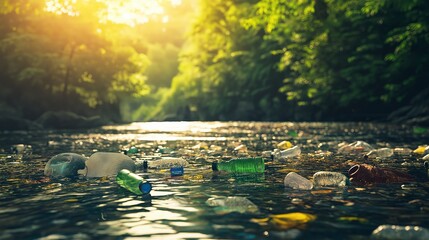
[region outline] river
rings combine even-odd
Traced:
[[[368,239],[374,229],[383,224],[414,225],[429,228],[429,184],[421,155],[412,154],[401,155],[397,154],[387,158],[367,159],[361,154],[348,154],[338,153],[339,146],[359,140],[367,142],[375,148],[409,148],[414,150],[420,145],[429,144],[429,133],[415,133],[411,126],[370,123],[312,123],[272,122],[149,122],[109,126],[87,130],[67,130],[5,131],[0,134],[0,239],[131,239],[135,238],[158,239]],[[183,176],[171,176],[169,170],[139,170],[135,172],[152,183],[153,189],[149,195],[137,196],[121,188],[115,181],[114,177],[92,178],[88,179],[84,177],[55,179],[44,176],[43,170],[47,161],[53,156],[60,153],[71,152],[89,156],[95,152],[118,152],[131,147],[139,148],[140,153],[131,157],[137,160],[155,154],[159,147],[171,149],[173,153],[163,154],[182,157],[190,163]],[[333,171],[342,173],[347,176],[347,170],[354,164],[363,162],[383,167],[388,167],[411,174],[417,179],[410,183],[377,184],[368,186],[327,187],[310,190],[295,190],[284,187],[283,180],[287,173],[293,171],[309,179],[318,171]],[[211,169],[211,162],[219,160],[246,156],[255,157],[272,150],[282,141],[288,141],[301,147],[301,156],[283,160],[272,160],[268,157],[264,157],[266,168],[264,174],[237,175],[225,173],[214,173]],[[257,209],[242,209],[246,202],[229,208],[210,204],[212,199],[225,200],[226,196],[249,200]],[[301,213],[312,216],[310,221],[299,222],[282,219],[280,214]],[[10,149],[17,144],[31,146],[32,155],[13,154]]]

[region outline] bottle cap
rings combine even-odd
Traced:
[[[143,169],[146,169],[144,170],[148,169],[148,164],[147,160],[144,160],[143,163]]]
[[[218,166],[218,162],[212,162],[212,170],[215,171],[219,171]]]
[[[140,191],[144,194],[148,194],[151,191],[152,187],[151,183],[149,182],[141,182],[139,185],[139,187]]]

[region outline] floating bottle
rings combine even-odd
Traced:
[[[254,158],[242,158],[232,159],[228,161],[216,162],[212,162],[212,167],[213,171],[224,171],[236,173],[263,173],[265,169],[264,161],[261,157],[258,157]]]
[[[86,162],[86,166],[85,170],[80,172],[87,177],[94,177],[115,176],[122,169],[127,169],[131,171],[136,171],[136,165],[134,161],[128,156],[121,153],[113,152],[96,152],[90,156]]]
[[[375,229],[372,233],[371,235],[371,239],[386,239],[393,240],[414,239],[429,239],[429,230],[425,228],[418,226],[409,226],[389,225],[381,225]]]
[[[230,196],[232,197],[211,198],[206,201],[206,204],[214,208],[215,211],[223,214],[232,212],[247,213],[258,213],[259,209],[255,204],[245,197],[237,196]]]
[[[413,150],[409,148],[395,148],[393,149],[394,153],[395,153],[399,155],[408,155],[412,154]]]
[[[394,153],[394,151],[392,149],[388,148],[382,148],[378,149],[372,150],[365,155],[366,157],[373,158],[387,158],[393,155]]]
[[[153,168],[160,169],[170,169],[170,172],[172,176],[180,176],[184,174],[184,167],[188,166],[189,163],[184,159],[183,158],[167,157],[163,157],[163,158],[151,161],[144,161],[143,164],[143,169]]]
[[[368,152],[374,149],[371,145],[363,141],[356,141],[354,142],[343,146],[338,149],[338,153],[357,153]]]
[[[366,164],[359,164],[351,167],[348,171],[350,177],[350,181],[355,184],[359,184],[364,185],[375,183],[393,183],[406,182],[413,181],[413,176],[396,170],[385,168],[381,168]]]
[[[279,151],[275,151],[273,154],[273,159],[277,160],[282,159],[289,158],[293,157],[298,156],[301,154],[301,150],[299,146],[297,145],[295,146],[285,150]]]
[[[284,184],[287,188],[288,187],[295,189],[306,190],[311,190],[313,187],[313,185],[311,181],[294,172],[291,172],[287,174],[284,179]]]
[[[80,169],[85,169],[85,162],[87,158],[81,155],[73,153],[62,153],[52,157],[45,166],[44,173],[46,176],[59,177],[70,177],[77,176]]]
[[[141,177],[134,173],[133,173],[126,169],[121,169],[118,173],[116,177],[116,180],[119,185],[124,188],[138,195],[147,194],[151,191],[152,187],[151,183],[148,182]]]
[[[323,171],[319,171],[314,174],[313,177],[314,186],[325,186],[338,187],[342,187],[348,185],[348,179],[344,174],[337,172]]]

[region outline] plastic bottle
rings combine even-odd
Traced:
[[[373,158],[386,158],[392,156],[394,153],[392,149],[388,148],[382,148],[378,149],[372,150],[365,155],[366,157]]]
[[[188,166],[189,163],[184,159],[183,158],[167,157],[163,157],[163,158],[151,161],[144,161],[143,164],[143,169],[153,168],[160,169],[166,169],[170,168],[171,177],[172,176],[180,176],[184,174],[184,167]]]
[[[206,201],[206,204],[212,207],[215,207],[215,211],[217,212],[224,213],[235,212],[244,213],[248,212],[249,213],[255,213],[259,212],[259,210],[257,206],[247,198],[238,196],[233,196],[231,197],[211,198]]]
[[[258,157],[254,158],[242,158],[232,159],[228,161],[216,162],[212,162],[212,167],[213,171],[224,171],[236,173],[263,173],[265,169],[264,161],[261,157]]]
[[[313,185],[311,181],[294,172],[291,172],[287,174],[284,179],[284,184],[287,188],[288,187],[295,189],[306,190],[311,190],[313,187]]]
[[[376,183],[393,183],[413,181],[414,180],[413,176],[393,169],[385,168],[381,168],[366,164],[359,164],[351,167],[348,171],[350,177],[350,181],[354,184],[366,185]]]
[[[122,169],[127,169],[133,172],[136,170],[136,165],[134,161],[128,156],[121,153],[111,152],[96,152],[90,156],[86,162],[86,169],[81,173],[88,177],[94,177],[115,176]]]
[[[299,146],[298,145],[293,147],[292,147],[288,149],[276,152],[273,153],[273,159],[277,160],[282,159],[289,158],[297,156],[301,154],[301,150]]]
[[[409,148],[395,148],[393,149],[394,153],[395,153],[399,155],[408,155],[412,154],[413,150]]]
[[[366,152],[370,151],[374,149],[371,145],[363,141],[356,141],[354,142],[343,146],[338,149],[338,152],[341,153],[359,153]]]
[[[389,225],[381,225],[375,229],[372,233],[371,235],[371,239],[385,239],[394,240],[415,239],[413,240],[419,239],[424,240],[429,239],[429,230],[425,228],[418,226],[409,226]]]
[[[87,158],[81,155],[73,153],[62,153],[52,157],[45,166],[44,173],[46,176],[59,177],[69,177],[78,176],[78,169],[85,169],[85,162]]]
[[[344,174],[336,172],[324,171],[319,171],[314,174],[313,177],[314,186],[330,186],[341,187],[347,185],[348,185],[348,179]]]
[[[116,177],[116,180],[119,185],[124,188],[138,195],[147,194],[151,191],[152,187],[151,183],[148,182],[141,177],[136,174],[133,173],[126,169],[121,169],[118,173]]]

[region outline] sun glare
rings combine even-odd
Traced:
[[[146,23],[155,18],[161,19],[161,22],[165,23],[169,21],[169,17],[164,8],[160,3],[160,0],[125,0],[121,1],[113,0],[92,0],[96,3],[102,3],[107,7],[99,13],[100,22],[111,22],[119,24],[126,24],[130,26],[134,26]],[[90,3],[90,1],[85,0],[46,0],[45,11],[54,13],[59,15],[64,14],[72,16],[78,16],[80,13],[78,7],[76,7],[80,1],[84,1],[86,3]],[[169,3],[173,6],[178,6],[182,4],[182,0],[170,0]],[[88,8],[91,4],[85,4]]]

